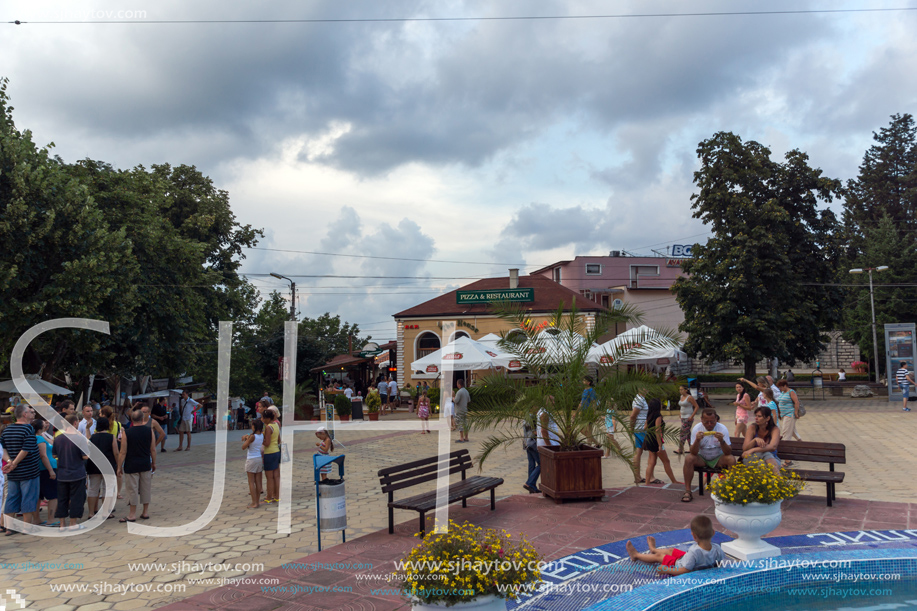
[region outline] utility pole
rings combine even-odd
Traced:
[[[879,366],[877,336],[877,330],[874,303],[874,295],[872,275],[872,271],[881,272],[889,269],[888,266],[881,266],[874,268],[859,268],[851,269],[848,273],[855,274],[860,274],[866,271],[869,276],[870,299],[871,305],[871,321],[874,350],[875,382],[879,382]]]
[[[296,309],[295,305],[296,301],[296,297],[295,282],[289,278],[280,274],[274,273],[273,272],[269,274],[276,278],[286,280],[290,283],[291,294],[290,317],[290,321],[296,321]]]

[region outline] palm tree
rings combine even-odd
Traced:
[[[666,329],[640,335],[630,344],[609,349],[604,353],[611,365],[596,365],[596,342],[614,323],[639,324],[643,318],[638,309],[627,305],[599,314],[592,325],[577,311],[575,301],[568,311],[562,302],[545,327],[532,324],[529,314],[520,306],[503,304],[497,308],[499,317],[512,323],[513,329],[501,334],[500,348],[519,358],[531,378],[527,381],[494,375],[486,379],[486,390],[473,399],[468,416],[469,425],[474,429],[498,430],[485,440],[477,459],[480,465],[500,446],[518,445],[524,438],[523,422],[536,427],[536,415],[541,412],[552,424],[560,453],[587,449],[591,443],[604,448],[617,458],[632,464],[634,432],[628,417],[631,403],[638,391],[645,390],[645,396],[662,398],[675,392],[677,387],[645,372],[627,369],[626,364],[640,359],[652,351],[677,347],[680,338],[673,332]],[[597,372],[601,378],[596,388],[597,401],[582,407],[584,380]],[[614,440],[613,428],[625,433],[632,442],[623,448]]]

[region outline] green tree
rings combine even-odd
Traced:
[[[891,116],[891,124],[873,135],[875,143],[865,153],[856,179],[848,181],[845,196],[843,220],[848,242],[848,253],[851,260],[857,258],[863,252],[867,231],[879,224],[884,216],[891,218],[902,238],[913,238],[917,227],[917,130],[913,117],[909,114]]]
[[[7,79],[0,81],[0,210],[0,290],[4,294],[0,306],[0,365],[6,369],[11,348],[25,330],[37,324],[54,318],[77,317],[107,320],[116,329],[129,321],[137,298],[137,288],[122,279],[134,277],[140,272],[125,227],[114,226],[96,205],[88,188],[70,175],[62,163],[48,154],[53,144],[43,148],[36,147],[29,130],[19,131],[15,126],[7,92]],[[50,380],[61,367],[77,375],[91,372],[105,363],[100,350],[105,336],[93,332],[62,330],[44,334],[31,344],[26,354],[26,371],[35,372],[42,369],[45,378]],[[77,361],[71,359],[75,352],[84,357]]]
[[[693,258],[682,263],[685,274],[672,286],[686,319],[679,329],[689,334],[685,350],[712,360],[743,361],[747,378],[754,375],[757,361],[776,357],[790,363],[814,358],[828,338],[822,333],[837,326],[843,295],[839,288],[825,285],[835,280],[840,260],[836,233],[837,221],[831,210],[817,210],[818,201],[831,202],[840,189],[840,182],[822,176],[821,170],[810,168],[807,155],[797,150],[788,152],[783,163],[772,161],[770,149],[754,141],[745,143],[733,133],[721,132],[700,143],[698,151],[702,166],[693,177],[700,193],[692,195],[693,216],[711,227],[713,235],[705,245],[694,245]]]
[[[59,331],[44,335],[29,347],[27,370],[43,369],[46,378],[64,371],[78,378],[88,374],[151,374],[165,378],[215,367],[215,344],[218,320],[235,320],[250,324],[258,298],[254,287],[238,274],[243,248],[253,246],[262,232],[238,223],[229,206],[228,193],[214,188],[211,180],[192,167],[163,165],[124,171],[90,159],[69,165],[33,145],[30,132],[15,129],[4,80],[0,89],[0,204],[4,210],[0,233],[5,251],[0,266],[0,283],[6,297],[0,305],[0,351],[4,366],[11,345],[27,327],[51,318],[82,317],[106,320],[111,324],[111,336],[78,331]]]
[[[361,338],[358,324],[342,322],[339,315],[332,316],[327,312],[316,318],[305,318],[300,322],[298,330],[299,338],[299,347],[297,359],[297,365],[298,379],[304,379],[310,375],[310,370],[327,362],[336,355],[345,354],[352,348],[356,351],[372,337]]]
[[[917,245],[912,237],[901,234],[895,221],[887,215],[880,219],[877,225],[865,228],[863,232],[862,251],[851,263],[851,267],[865,268],[883,265],[888,266],[888,270],[873,275],[874,289],[875,313],[876,317],[880,373],[884,370],[885,360],[883,325],[891,323],[911,322],[917,319],[917,303],[914,299],[913,283],[915,279],[914,262],[917,255]],[[844,312],[844,337],[860,346],[863,360],[870,364],[870,371],[874,362],[872,334],[872,315],[868,283],[868,277],[864,275],[850,276],[844,281],[860,283],[860,287],[849,291]]]

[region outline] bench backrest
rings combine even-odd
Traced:
[[[846,449],[844,444],[836,443],[793,441],[785,441],[781,440],[778,447],[777,453],[781,460],[790,460],[808,462],[840,464],[846,464]],[[731,439],[732,455],[738,457],[742,455],[744,440]]]
[[[383,492],[388,493],[438,479],[439,455],[379,470],[378,474]],[[468,449],[461,449],[448,454],[448,471],[450,475],[461,472],[464,480],[465,471],[472,468],[473,464]]]

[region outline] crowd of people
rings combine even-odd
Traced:
[[[12,518],[20,517],[26,523],[66,529],[79,529],[85,513],[91,519],[101,508],[101,500],[108,496],[124,499],[122,488],[128,501],[128,514],[121,518],[122,523],[149,519],[153,475],[156,470],[157,447],[165,452],[166,428],[163,417],[168,417],[164,402],[160,401],[153,408],[139,403],[123,408],[128,421],[122,422],[110,405],[98,406],[97,412],[91,403],[83,407],[78,417],[73,400],[65,399],[56,406],[64,427],[53,433],[49,422],[37,416],[32,407],[24,402],[14,409],[15,422],[7,426],[0,435],[3,464],[2,470],[7,490],[0,527],[8,537],[18,532],[10,527]],[[101,469],[87,454],[90,445],[98,449],[117,476],[115,489],[107,490]],[[186,391],[183,395],[183,405],[196,405]],[[43,507],[47,511],[46,519],[40,518]]]

